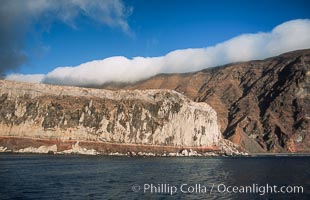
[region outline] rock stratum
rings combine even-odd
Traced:
[[[0,80],[0,151],[46,153],[50,152],[57,153],[109,154],[125,154],[130,151],[134,154],[166,154],[175,155],[183,150],[183,154],[188,155],[187,150],[193,154],[212,152],[232,153],[237,151],[237,147],[222,139],[216,112],[206,103],[200,103],[194,102],[177,92],[170,90],[122,90],[114,91],[42,84],[20,83],[12,81]]]
[[[144,81],[129,85],[121,85],[112,83],[103,86],[103,88],[114,89],[171,89],[179,92],[183,94],[196,102],[206,102],[217,112],[219,124],[224,137],[241,146],[249,152],[271,152],[276,153],[281,152],[310,153],[310,127],[309,129],[310,111],[310,50],[300,50],[264,60],[230,64],[224,66],[202,70],[194,73],[180,74],[161,74]]]

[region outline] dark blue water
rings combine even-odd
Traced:
[[[139,158],[94,156],[62,155],[10,154],[0,154],[0,199],[126,199],[310,199],[310,157],[281,157],[239,158]],[[282,186],[303,186],[303,194],[269,194],[259,195],[263,193],[247,194],[241,192],[233,193],[223,192],[223,187],[234,186],[250,186],[254,184],[261,186],[271,185]],[[167,188],[178,188],[172,196]],[[147,188],[152,185],[158,187],[156,192],[153,186],[152,192]],[[160,188],[158,184],[167,184],[164,192],[164,185]],[[191,191],[197,185],[200,190]],[[187,184],[182,187],[183,192],[179,190],[182,184]],[[222,186],[218,192],[218,185]]]

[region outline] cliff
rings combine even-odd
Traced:
[[[224,66],[208,69],[193,73],[181,74],[162,74],[141,82],[129,85],[106,84],[102,88],[115,89],[171,89],[179,92],[197,102],[206,102],[217,112],[219,124],[224,137],[241,146],[251,152],[310,152],[310,129],[309,125],[310,101],[310,50],[300,50],[264,60],[230,64]]]
[[[168,153],[177,152],[185,148],[200,151],[220,151],[223,147],[220,130],[217,121],[217,113],[206,103],[195,103],[177,92],[169,90],[121,90],[117,91],[39,84],[22,83],[1,80],[0,85],[0,145],[2,149],[23,152],[62,152],[66,153],[75,152],[90,154],[99,153],[109,153],[133,151]]]

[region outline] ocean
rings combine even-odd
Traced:
[[[310,199],[310,157],[235,157],[123,157],[101,156],[61,155],[23,154],[4,153],[0,155],[0,199],[87,199]]]

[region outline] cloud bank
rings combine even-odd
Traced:
[[[80,86],[91,85],[101,85],[108,82],[133,82],[148,78],[160,73],[180,73],[191,72],[207,68],[234,62],[262,59],[290,51],[302,49],[310,48],[310,20],[306,19],[299,19],[286,22],[277,26],[270,32],[263,32],[252,34],[243,34],[226,41],[210,47],[202,48],[175,50],[161,57],[135,57],[131,59],[121,56],[111,57],[101,60],[97,60],[81,64],[77,66],[73,66],[59,67],[45,75],[29,75],[13,74],[6,77],[9,80],[25,81],[26,78],[29,81],[46,83],[70,85]]]
[[[120,0],[67,0],[63,1],[57,0],[2,0],[0,8],[0,74],[8,70],[13,70],[28,61],[28,57],[25,48],[26,35],[36,26],[39,24],[42,29],[46,29],[55,21],[60,21],[72,27],[76,27],[75,21],[78,16],[84,16],[100,24],[106,25],[110,27],[115,27],[119,28],[125,32],[130,34],[130,29],[127,22],[127,18],[131,12],[131,8],[127,8]]]

